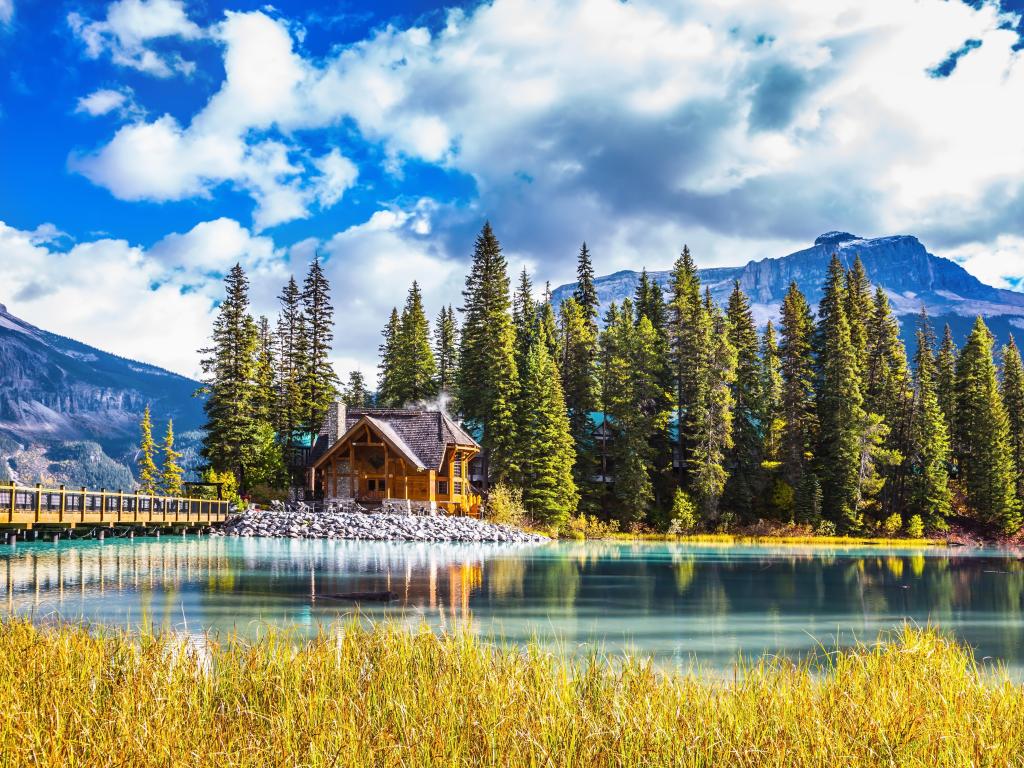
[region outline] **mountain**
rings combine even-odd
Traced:
[[[723,306],[736,279],[750,298],[755,316],[761,324],[776,317],[789,283],[795,281],[815,309],[820,300],[830,258],[834,252],[848,268],[859,254],[871,282],[886,291],[903,326],[903,335],[912,354],[915,318],[922,305],[926,307],[939,335],[944,323],[950,323],[958,342],[962,342],[976,316],[981,314],[1002,343],[1007,339],[1011,331],[1024,332],[1024,294],[987,286],[952,260],[931,255],[915,236],[902,235],[873,238],[863,238],[844,232],[829,232],[818,237],[810,247],[785,256],[752,261],[743,266],[701,269],[699,277]],[[621,271],[595,279],[595,286],[604,310],[610,302],[632,297],[639,279],[639,272]],[[575,284],[558,287],[552,294],[555,304],[570,296]],[[648,273],[661,286],[667,290],[669,271]]]
[[[194,460],[203,417],[201,400],[192,397],[200,383],[154,366],[129,360],[40,329],[16,317],[0,303],[0,478],[15,479],[22,483],[47,482],[106,487],[131,487],[139,420],[147,403],[152,409],[155,438],[161,440],[167,419],[173,418],[179,445]]]

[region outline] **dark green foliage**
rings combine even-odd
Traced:
[[[782,413],[783,382],[780,356],[773,322],[769,320],[761,340],[760,381],[760,397],[758,407],[758,419],[763,437],[762,448],[764,460],[771,462],[778,462],[781,454],[781,438],[785,422]]]
[[[871,286],[859,254],[845,276],[845,310],[850,332],[850,340],[861,376],[865,377],[868,365],[869,328],[873,311]]]
[[[589,323],[580,305],[573,297],[563,302],[560,308],[559,345],[561,352],[560,371],[569,420],[569,429],[575,445],[575,461],[573,473],[576,484],[581,493],[581,508],[589,514],[596,512],[600,502],[601,489],[591,481],[597,469],[590,414],[598,409],[598,381],[596,373],[597,339],[594,326]]]
[[[781,438],[781,456],[783,476],[792,487],[799,486],[817,439],[817,416],[814,391],[815,377],[812,344],[814,329],[810,307],[796,283],[791,283],[782,305],[780,356],[781,360],[783,428]]]
[[[521,370],[525,368],[526,360],[535,341],[539,336],[537,306],[532,295],[532,283],[525,266],[520,275],[519,283],[513,295],[512,308],[512,317],[515,339],[515,358],[517,369]]]
[[[400,404],[399,394],[400,380],[399,368],[400,364],[400,346],[401,322],[397,309],[393,307],[388,322],[382,332],[383,340],[379,348],[377,403],[379,407],[394,407]]]
[[[955,440],[956,371],[956,364],[958,351],[954,342],[950,326],[945,324],[943,338],[936,360],[936,393],[939,405],[944,417],[951,440]]]
[[[390,395],[394,404],[404,406],[427,400],[435,395],[437,369],[430,342],[430,331],[418,283],[413,281],[400,320],[395,341],[395,352],[389,385],[391,389]]]
[[[362,408],[370,405],[371,395],[367,388],[363,374],[358,370],[354,370],[350,372],[348,380],[343,390],[342,400],[349,408]]]
[[[701,300],[699,276],[688,247],[684,246],[683,252],[674,264],[670,279],[670,297],[668,309],[668,339],[679,436],[680,482],[684,483],[687,478],[687,471],[692,458],[693,446],[688,437],[695,432],[695,404],[697,395],[698,375],[701,356],[706,354],[708,319]]]
[[[308,367],[308,330],[302,308],[302,295],[293,276],[285,286],[279,298],[280,308],[277,325],[278,361],[276,414],[273,422],[285,445],[290,445],[300,430],[303,416],[308,411],[302,386],[303,376]]]
[[[578,258],[577,273],[577,283],[573,296],[583,313],[586,322],[592,325],[596,337],[599,301],[594,283],[595,276],[590,253],[585,242],[581,246]]]
[[[821,485],[816,474],[808,470],[803,475],[795,494],[794,511],[794,520],[799,523],[815,525],[821,520],[823,505],[823,494]]]
[[[258,343],[256,357],[254,405],[254,415],[257,420],[276,425],[278,399],[277,388],[277,347],[275,335],[266,316],[260,316],[257,325]]]
[[[458,328],[453,307],[449,305],[440,310],[435,323],[434,333],[435,343],[434,352],[437,369],[437,377],[436,388],[439,394],[453,394],[456,384],[456,375],[458,368]]]
[[[1009,422],[1009,443],[1015,476],[1015,489],[1019,500],[1024,498],[1024,368],[1019,350],[1012,335],[1009,342],[1002,350],[1002,368],[1001,391],[1004,406]]]
[[[1016,531],[1021,526],[1021,512],[1016,490],[1009,431],[1009,420],[998,389],[996,370],[992,354],[994,338],[979,316],[958,359],[956,369],[956,448],[960,480],[964,484],[969,504],[980,520],[1008,533]]]
[[[464,418],[482,428],[482,443],[485,453],[484,460],[491,480],[498,481],[515,476],[516,468],[514,463],[515,427],[513,412],[515,397],[519,387],[514,353],[515,335],[510,314],[509,285],[506,260],[490,225],[486,223],[476,241],[471,268],[464,291],[464,319],[460,346],[458,382],[459,405]]]
[[[759,341],[748,299],[736,280],[728,302],[726,318],[726,335],[736,357],[735,375],[731,386],[733,407],[732,447],[727,454],[726,465],[729,477],[725,492],[725,502],[728,507],[748,521],[755,517],[755,502],[763,486],[762,462],[763,458],[762,407],[762,372],[759,354]]]
[[[547,348],[549,355],[556,365],[556,371],[561,357],[561,351],[559,343],[558,326],[551,300],[550,285],[546,284],[544,300],[537,309],[538,317],[538,335]]]
[[[330,302],[330,290],[329,283],[322,269],[319,258],[315,258],[310,267],[303,285],[302,302],[308,344],[306,366],[302,378],[302,388],[305,411],[301,424],[307,432],[314,434],[318,431],[326,415],[329,405],[336,399],[339,380],[329,360],[333,338],[333,308]]]

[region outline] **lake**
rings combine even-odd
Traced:
[[[592,542],[530,546],[314,541],[166,536],[156,539],[0,545],[0,598],[8,612],[47,622],[58,617],[124,627],[143,624],[198,634],[210,630],[255,636],[272,623],[307,633],[356,614],[445,627],[470,620],[477,631],[518,643],[534,639],[572,651],[629,649],[655,656],[660,663],[729,669],[737,654],[802,654],[818,646],[874,639],[879,631],[908,621],[937,624],[973,646],[981,656],[1003,660],[1016,677],[1024,677],[1024,564],[1016,554],[996,550]],[[360,608],[331,596],[341,592],[390,590],[399,596],[392,604],[364,603]]]

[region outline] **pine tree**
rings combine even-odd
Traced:
[[[506,261],[489,222],[485,224],[476,241],[471,271],[466,280],[463,330],[460,345],[460,365],[457,379],[460,409],[465,419],[481,427],[485,471],[492,480],[499,481],[515,476],[516,468],[514,464],[515,428],[513,417],[514,400],[518,389],[518,379],[514,355],[515,335],[510,314],[509,281]]]
[[[956,446],[960,476],[965,487],[968,503],[982,522],[995,526],[1007,533],[1015,532],[1021,526],[1021,508],[1015,489],[1015,477],[1009,431],[1009,420],[999,392],[995,366],[992,355],[994,338],[979,316],[956,363]]]
[[[805,471],[795,492],[794,515],[794,521],[803,524],[815,525],[821,520],[823,505],[823,494],[820,482],[815,473],[811,471]]]
[[[958,351],[953,339],[951,328],[947,323],[944,328],[943,339],[936,360],[936,393],[939,405],[945,420],[947,431],[952,442],[955,440],[956,369]],[[951,442],[951,446],[955,451],[955,447]]]
[[[867,417],[863,409],[857,352],[851,339],[846,310],[848,305],[843,268],[837,257],[833,255],[820,307],[818,325],[820,385],[817,395],[819,433],[816,459],[823,492],[823,514],[845,532],[858,530],[861,526],[860,491],[863,428]]]
[[[1015,474],[1015,488],[1018,498],[1024,501],[1024,368],[1019,350],[1011,333],[1008,345],[1003,346],[1002,355],[1003,365],[1002,369],[1001,390],[1002,399],[1009,423],[1009,441],[1011,456]]]
[[[158,473],[154,458],[155,450],[155,445],[152,435],[152,425],[149,405],[146,405],[140,424],[140,452],[138,461],[139,493],[150,495],[157,493],[157,479]]]
[[[682,253],[674,264],[670,278],[671,297],[668,308],[668,337],[676,406],[680,483],[685,482],[693,448],[688,438],[695,430],[695,407],[700,356],[704,351],[708,321],[700,296],[700,279],[688,247],[684,246]]]
[[[207,417],[202,455],[216,472],[231,471],[243,492],[247,487],[245,456],[246,446],[252,442],[258,422],[254,412],[256,355],[258,346],[258,333],[256,324],[248,311],[248,281],[240,265],[236,263],[225,279],[226,294],[214,323],[211,347],[202,351],[205,356],[201,362],[204,378],[201,393],[206,395],[204,410]]]
[[[915,379],[916,387],[913,404],[908,462],[911,470],[908,502],[910,514],[918,514],[929,528],[936,530],[947,528],[946,519],[951,511],[951,499],[948,481],[948,467],[950,447],[949,437],[935,391],[935,363],[932,345],[932,335],[926,314],[923,309],[917,333],[917,351],[915,357]]]
[[[183,495],[183,470],[179,463],[182,453],[174,449],[175,441],[173,427],[173,420],[169,420],[162,447],[163,459],[163,465],[160,477],[160,491],[164,496],[179,497]]]
[[[521,370],[525,368],[527,358],[535,340],[539,337],[537,306],[532,296],[533,287],[528,273],[525,266],[520,275],[520,281],[514,293],[512,303],[512,317],[515,339],[515,358],[517,369]]]
[[[549,355],[560,373],[559,365],[561,358],[561,353],[557,322],[552,305],[550,287],[550,283],[546,283],[545,289],[544,300],[537,309],[538,317],[538,333],[541,340],[547,347]]]
[[[810,307],[795,282],[790,285],[782,305],[780,354],[782,383],[782,410],[783,428],[781,438],[781,456],[783,477],[795,489],[799,487],[817,439],[817,415],[815,399],[815,377],[812,344],[814,329]]]
[[[392,308],[388,323],[382,332],[383,340],[379,348],[377,399],[377,405],[381,407],[395,407],[401,405],[400,380],[399,366],[401,362],[399,344],[400,346],[401,323],[397,308]]]
[[[450,395],[454,393],[458,366],[458,329],[453,308],[450,304],[447,308],[443,307],[439,313],[435,325],[435,358],[437,366],[437,380],[436,389],[440,395]]]
[[[597,355],[597,338],[580,305],[574,298],[568,298],[560,306],[560,347],[562,355],[560,367],[564,394],[569,418],[569,428],[575,447],[574,479],[581,494],[581,509],[593,515],[600,501],[600,490],[591,480],[597,469],[591,414],[597,410],[599,395],[596,369]]]
[[[266,316],[260,316],[257,325],[258,344],[256,358],[254,405],[254,417],[259,421],[274,425],[277,419],[276,410],[278,401],[276,380],[277,370],[276,337]]]
[[[581,246],[578,258],[577,273],[577,283],[573,296],[583,313],[585,319],[592,327],[595,340],[597,336],[597,319],[599,315],[599,307],[600,303],[594,283],[595,276],[590,253],[585,242]]]
[[[733,446],[733,413],[734,401],[732,390],[736,375],[737,355],[729,339],[728,322],[719,309],[712,304],[708,291],[700,313],[697,371],[690,440],[694,450],[690,464],[690,483],[706,521],[715,521],[718,517],[718,506],[727,478],[725,463],[726,455]]]
[[[370,395],[365,383],[365,379],[361,371],[357,370],[352,370],[349,374],[348,380],[343,392],[343,401],[348,408],[364,408],[369,405]]]
[[[308,333],[308,355],[302,381],[303,397],[306,410],[302,419],[302,426],[308,432],[315,435],[319,431],[330,405],[336,398],[339,380],[329,360],[333,338],[333,308],[330,302],[330,290],[329,283],[322,269],[319,258],[315,258],[310,267],[302,289],[302,305]]]
[[[537,521],[554,526],[560,525],[575,511],[578,495],[573,477],[574,449],[559,376],[545,344],[535,336],[523,367],[521,400],[523,404],[518,423],[519,443],[524,449],[517,462],[523,479],[523,505]]]
[[[302,386],[303,377],[308,365],[308,335],[302,308],[302,296],[295,279],[291,277],[279,297],[281,305],[277,326],[278,356],[276,417],[274,423],[285,447],[293,445],[301,426],[304,414],[308,412]]]
[[[868,327],[871,321],[873,309],[871,286],[859,255],[857,255],[852,266],[845,274],[845,305],[847,320],[850,330],[850,338],[861,377],[866,377],[868,364]]]
[[[726,319],[726,335],[736,357],[735,375],[731,387],[734,412],[732,434],[732,447],[728,453],[726,463],[729,475],[725,493],[728,505],[745,519],[752,519],[755,511],[755,502],[763,486],[761,464],[763,459],[762,424],[760,420],[762,400],[761,384],[762,374],[758,351],[759,341],[748,298],[741,289],[739,281],[735,281],[728,303]]]
[[[435,396],[436,365],[430,342],[430,331],[422,301],[422,296],[418,283],[414,281],[409,291],[400,321],[396,346],[396,363],[392,374],[395,399],[399,405],[406,405],[426,400]]]
[[[760,398],[758,410],[758,419],[763,437],[762,448],[764,459],[771,462],[778,462],[781,452],[781,437],[785,422],[782,413],[783,383],[779,351],[773,322],[769,320],[761,339],[760,356]]]

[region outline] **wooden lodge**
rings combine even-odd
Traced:
[[[322,429],[309,454],[306,477],[307,496],[330,503],[352,501],[393,511],[479,515],[480,498],[469,482],[469,462],[481,452],[475,440],[453,420],[440,410],[410,409],[350,409],[340,402],[332,405]]]

